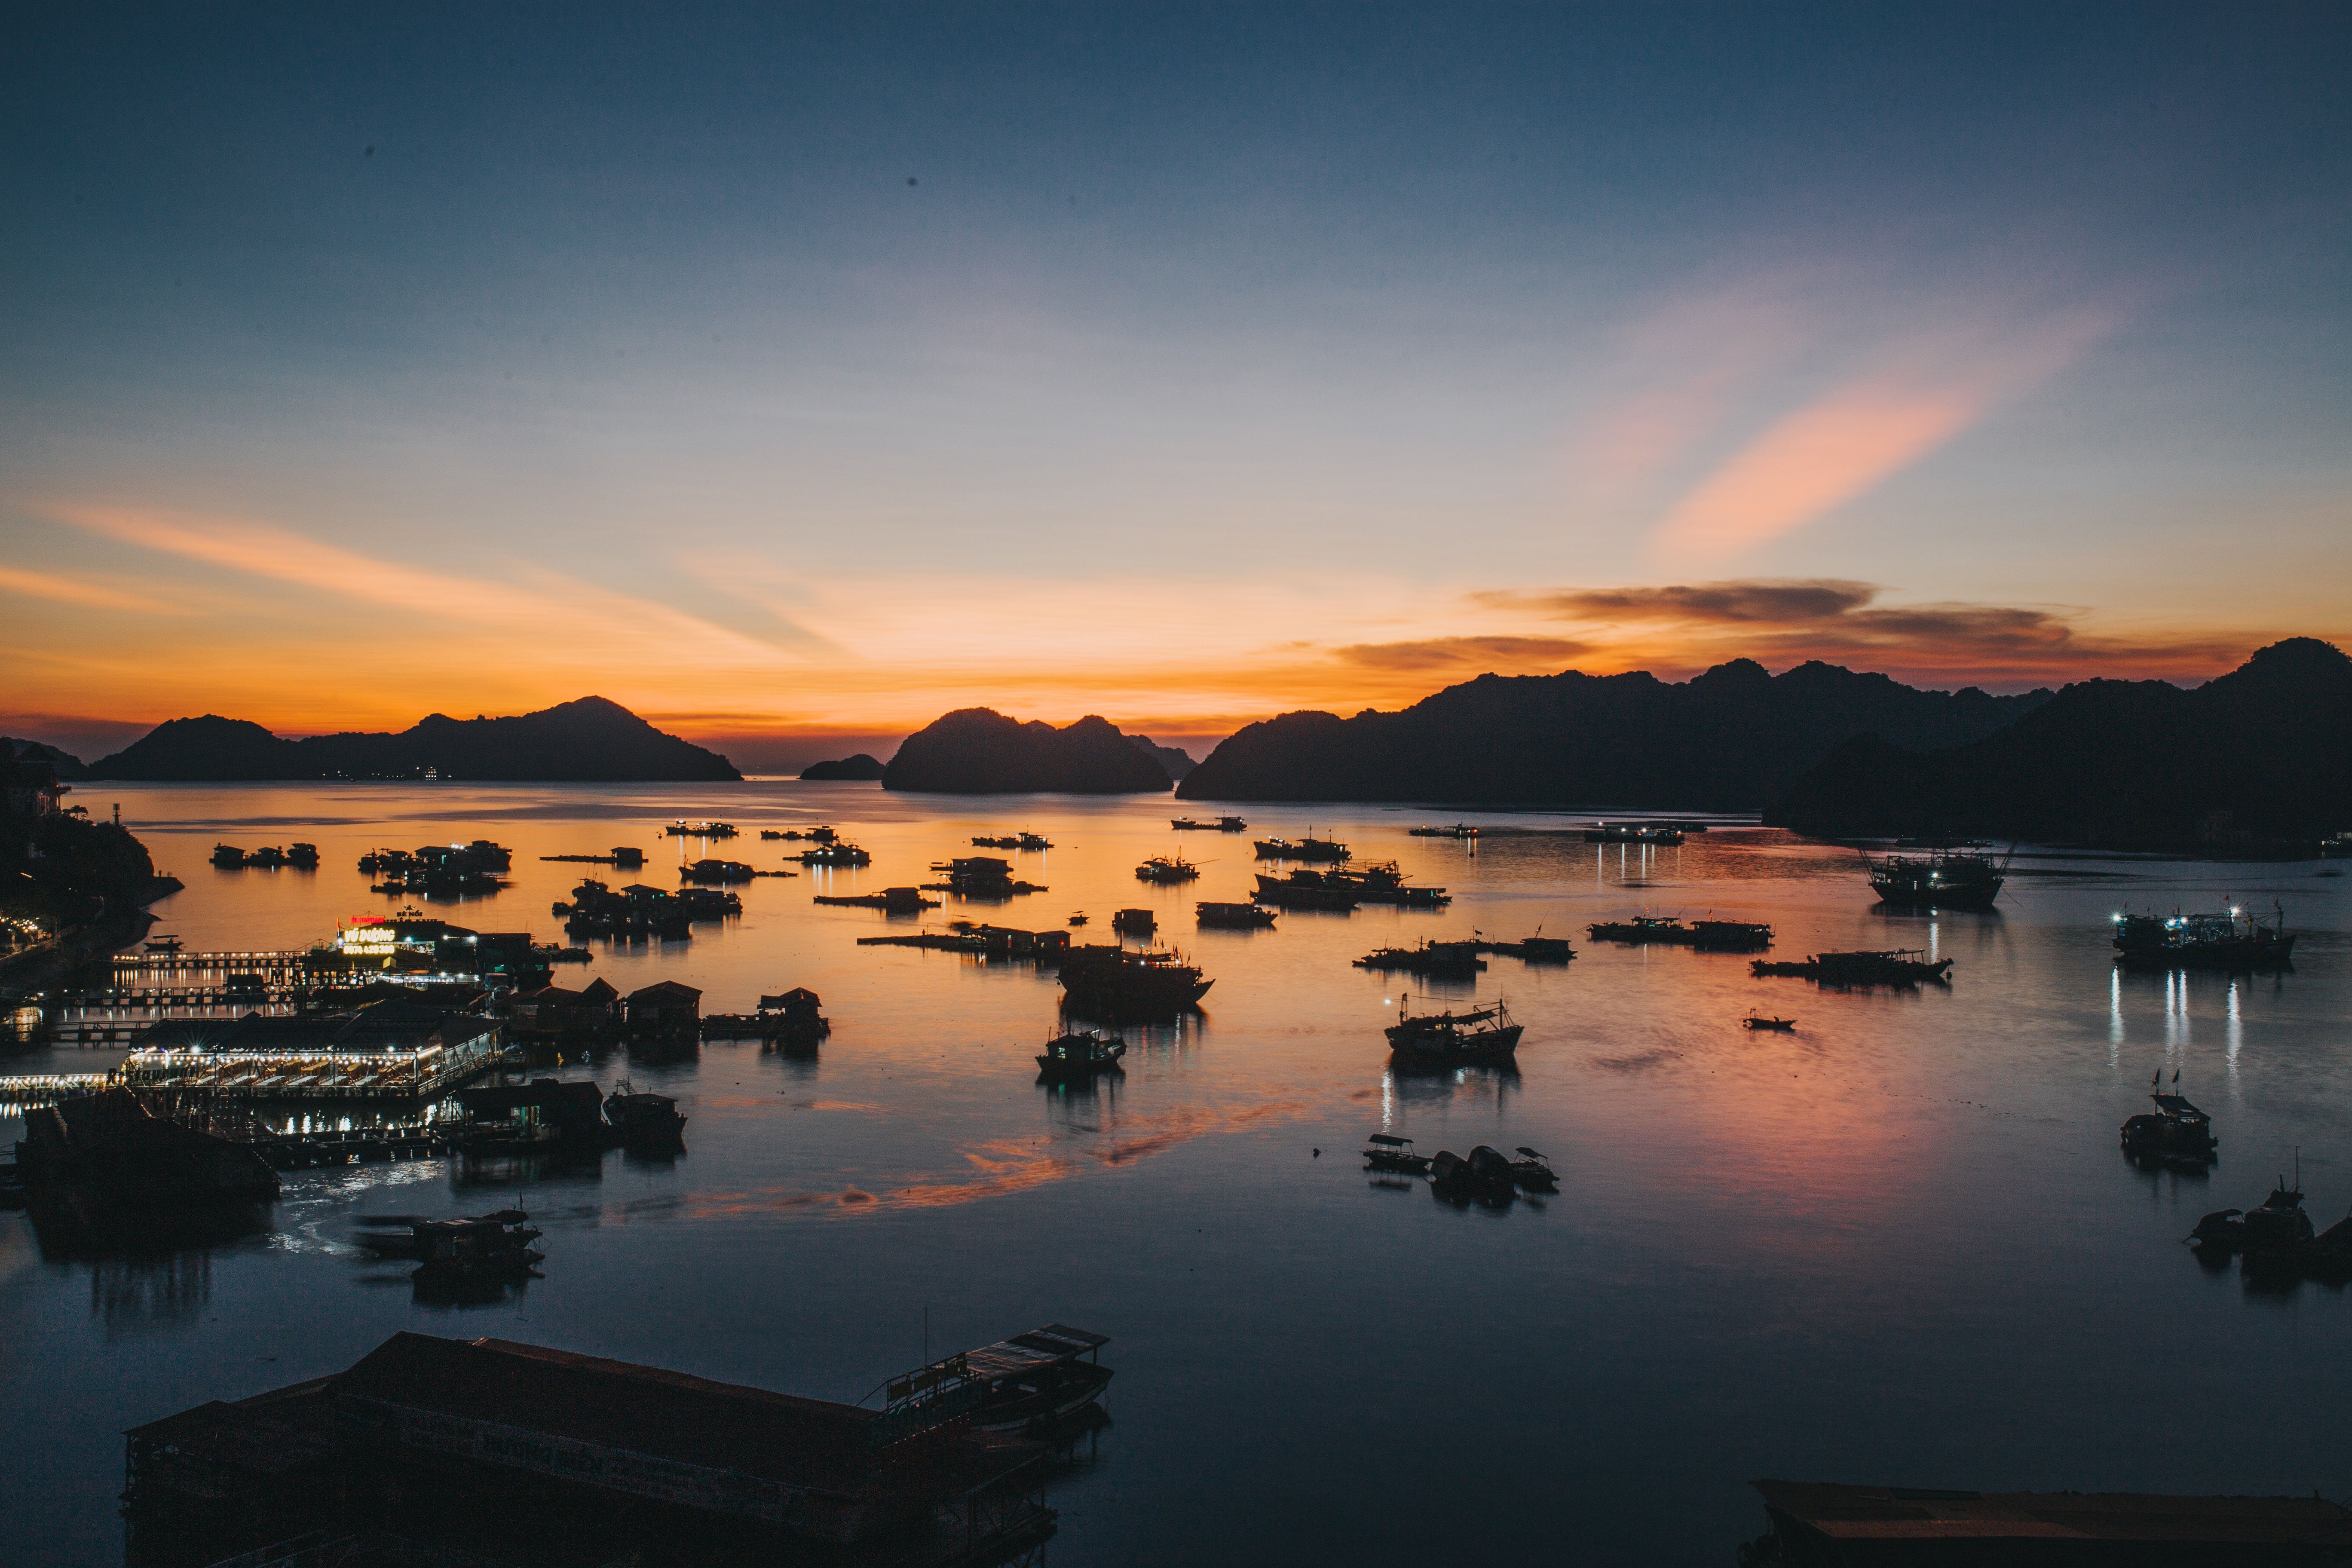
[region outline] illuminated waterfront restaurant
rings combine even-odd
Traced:
[[[346,1013],[285,1017],[174,1020],[155,1026],[142,1036],[120,1069],[120,1082],[134,1089],[190,1091],[242,1098],[427,1098],[437,1096],[498,1064],[504,1055],[503,1028],[497,1019],[410,1003],[386,1000]]]

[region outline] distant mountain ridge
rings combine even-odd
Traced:
[[[1904,748],[1874,735],[1852,740],[1809,770],[1768,813],[1766,820],[1821,837],[1911,834],[2088,843],[2114,847],[2273,852],[2352,828],[2352,659],[2326,641],[2298,637],[2262,648],[2237,670],[2188,690],[2162,681],[2094,680],[2070,685],[2014,725],[1969,743],[1938,749]]]
[[[885,790],[972,794],[1052,792],[1093,794],[1160,793],[1171,788],[1171,777],[1155,754],[1099,716],[1087,716],[1060,729],[1041,721],[1023,722],[987,708],[950,711],[904,741],[882,776]]]
[[[526,715],[459,721],[436,713],[398,734],[350,732],[289,740],[251,722],[208,715],[166,721],[129,747],[89,765],[92,778],[194,782],[420,776],[427,768],[449,778],[528,782],[738,781],[741,775],[726,758],[657,730],[617,703],[593,695]]]
[[[1955,745],[1990,735],[2050,700],[2047,689],[2014,696],[1927,690],[1814,660],[1776,676],[1745,658],[1719,665],[1684,683],[1667,683],[1644,671],[1596,678],[1575,671],[1536,677],[1485,676],[1444,689],[1398,712],[1295,712],[1250,725],[1224,741],[1176,789],[1182,799],[1249,801],[1344,800],[1632,807],[1697,811],[1759,810],[1840,743],[1870,733],[1909,746]]]
[[[803,769],[798,776],[802,781],[819,782],[872,782],[885,777],[886,765],[869,753],[859,752],[844,759],[821,761]]]

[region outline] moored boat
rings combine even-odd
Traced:
[[[1433,942],[1425,939],[1412,948],[1380,948],[1353,962],[1353,966],[1384,973],[1403,972],[1426,976],[1472,976],[1488,967],[1478,955],[1478,944],[1474,942]]]
[[[1199,926],[1223,929],[1268,929],[1274,926],[1277,917],[1272,910],[1262,908],[1255,902],[1234,903],[1231,902],[1203,901],[1196,904],[1196,919]]]
[[[1516,1148],[1519,1158],[1509,1163],[1515,1184],[1525,1191],[1549,1192],[1557,1189],[1558,1182],[1556,1173],[1543,1154],[1528,1146],[1522,1145]]]
[[[1758,977],[1776,976],[1806,978],[1831,986],[1917,985],[1924,982],[1948,983],[1948,973],[1954,963],[1951,959],[1929,960],[1915,949],[1870,952],[1825,952],[1799,962],[1752,961],[1751,973]]]
[[[2120,914],[2114,916],[2116,962],[2126,967],[2145,969],[2206,968],[2243,971],[2288,967],[2298,934],[2284,931],[2283,909],[2267,923],[2237,907],[2223,911],[2169,916]]]
[[[1017,1432],[1046,1428],[1097,1402],[1114,1376],[1113,1371],[1099,1364],[1099,1347],[1110,1342],[1108,1337],[1055,1322],[964,1353],[959,1359],[962,1374],[980,1384],[982,1388],[972,1425],[985,1431]]]
[[[2219,1142],[2211,1131],[2210,1116],[2178,1094],[2152,1093],[2155,1110],[2129,1117],[2120,1129],[2120,1143],[2126,1152],[2142,1163],[2168,1163],[2187,1160],[2200,1168],[2214,1162]]]
[[[1137,867],[1135,873],[1138,879],[1159,885],[1173,885],[1197,879],[1201,874],[1199,868],[1179,855],[1157,856],[1149,858]]]
[[[1890,855],[1874,862],[1865,855],[1872,887],[1883,903],[1899,908],[1990,909],[2004,884],[2011,854],[1995,858],[1985,847],[1973,845],[1934,849],[1925,855]]]
[[[1073,946],[1062,959],[1059,976],[1067,1009],[1087,1016],[1106,1019],[1167,1017],[1194,1007],[1214,983],[1172,952],[1134,952],[1118,947]]]
[[[1419,1016],[1401,1015],[1397,1022],[1384,1030],[1395,1059],[1412,1065],[1513,1065],[1524,1026],[1511,1020],[1506,1006],[1501,1002],[1457,1014],[1451,1012]]]
[[[1350,858],[1349,848],[1345,843],[1314,838],[1311,827],[1307,837],[1297,841],[1278,837],[1255,841],[1255,855],[1260,859],[1297,860],[1313,863],[1343,863]]]
[[[1051,1080],[1084,1079],[1107,1071],[1123,1071],[1118,1063],[1126,1051],[1126,1043],[1117,1036],[1079,1030],[1051,1039],[1036,1058],[1042,1078]]]
[[[1412,1138],[1377,1132],[1369,1136],[1367,1148],[1362,1152],[1369,1169],[1414,1175],[1428,1173],[1432,1163],[1431,1157],[1414,1152]]]
[[[1742,1019],[1743,1027],[1752,1031],[1794,1032],[1796,1028],[1796,1020],[1773,1016],[1749,1016]]]

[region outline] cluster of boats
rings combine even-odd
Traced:
[[[361,857],[357,864],[362,874],[382,878],[371,890],[392,895],[417,894],[452,896],[494,892],[504,886],[504,876],[512,863],[510,849],[482,838],[462,845],[425,845],[413,851],[380,848]]]
[[[821,825],[809,829],[762,829],[760,833],[761,839],[771,841],[811,841],[820,843],[830,843],[837,841],[837,833],[832,826]]]
[[[1047,850],[1054,847],[1044,836],[1024,830],[1017,834],[994,837],[973,837],[971,841],[973,847],[1033,851]]]
[[[721,920],[741,912],[740,896],[715,889],[689,886],[672,892],[645,885],[634,885],[615,890],[601,880],[584,879],[572,890],[572,901],[553,903],[551,912],[564,919],[566,934],[603,937],[621,941],[682,940],[691,936],[690,925],[697,921]]]
[[[1300,868],[1282,876],[1255,873],[1255,900],[1280,907],[1350,911],[1360,903],[1381,903],[1410,908],[1440,908],[1452,901],[1446,889],[1408,884],[1395,861],[1360,865],[1339,864],[1321,870]]]
[[[735,826],[722,821],[708,820],[694,822],[679,819],[666,826],[663,831],[667,837],[713,839],[731,838],[739,836],[739,830]]]
[[[1485,1144],[1475,1147],[1466,1157],[1443,1150],[1433,1157],[1418,1154],[1410,1138],[1384,1133],[1370,1134],[1363,1154],[1368,1169],[1395,1174],[1428,1177],[1442,1194],[1507,1203],[1517,1192],[1549,1193],[1557,1190],[1557,1176],[1545,1155],[1528,1146],[1518,1146],[1516,1159]]]
[[[265,847],[249,851],[226,844],[216,844],[211,857],[211,864],[219,868],[289,868],[299,869],[315,869],[320,862],[320,853],[314,844],[298,842],[286,847]]]
[[[870,853],[852,843],[834,837],[819,842],[815,848],[801,852],[796,858],[803,866],[833,868],[862,868],[873,863]]]
[[[2337,1283],[2352,1280],[2352,1216],[2337,1222],[2321,1233],[2303,1208],[2305,1194],[2282,1174],[2275,1188],[2252,1210],[2228,1208],[2203,1215],[2188,1239],[2203,1264],[2220,1268],[2236,1256],[2250,1275],[2284,1280],[2309,1278]]]
[[[921,885],[922,890],[945,891],[968,900],[993,900],[1049,890],[1046,887],[1013,878],[1011,864],[1000,858],[971,856],[932,864],[929,869],[942,877],[940,880]]]

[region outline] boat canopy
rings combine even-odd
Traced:
[[[968,1375],[993,1382],[1078,1358],[1109,1342],[1109,1337],[1056,1323],[1048,1325],[965,1353]]]
[[[2151,1096],[2158,1109],[2165,1113],[2200,1121],[2210,1121],[2210,1116],[2179,1095],[2160,1093]]]
[[[1386,1146],[1401,1148],[1411,1146],[1412,1139],[1381,1133],[1370,1134],[1368,1141],[1373,1143]]]

